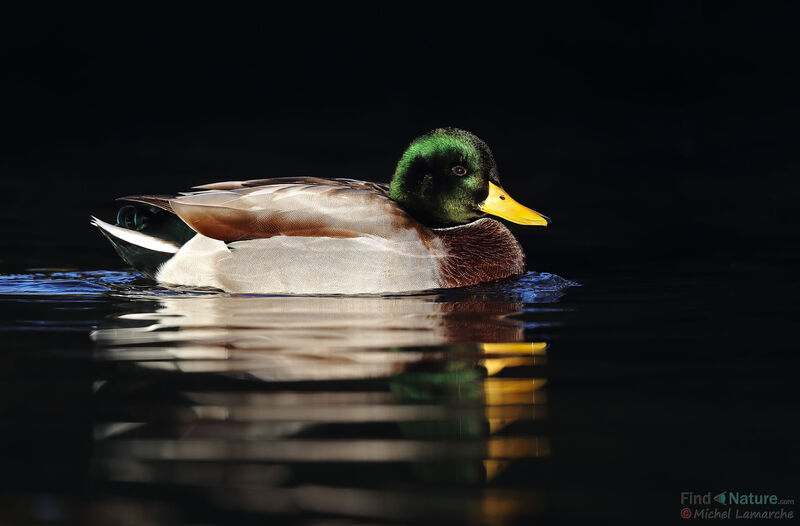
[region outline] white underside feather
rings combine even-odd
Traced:
[[[227,246],[222,242],[198,234],[181,248],[177,255],[163,265],[156,276],[159,281],[181,285],[214,287],[237,293],[322,294],[397,292],[428,289],[440,286],[438,276],[440,252],[428,248],[420,241],[411,236],[390,240],[376,236],[349,238],[281,236],[235,242]]]

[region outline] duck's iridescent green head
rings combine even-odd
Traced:
[[[496,164],[490,149],[481,139],[466,131],[454,128],[439,128],[419,137],[412,142],[399,160],[390,188],[390,197],[396,201],[417,220],[430,227],[444,227],[468,223],[489,214],[496,215],[517,223],[532,225],[547,225],[547,218],[515,202],[501,187]]]

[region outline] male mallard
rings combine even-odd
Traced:
[[[520,274],[525,271],[523,250],[509,230],[499,222],[485,217],[488,213],[524,225],[547,225],[547,218],[511,199],[500,185],[496,163],[488,146],[476,136],[461,129],[439,128],[414,140],[401,157],[390,185],[347,179],[299,177],[224,182],[195,187],[196,191],[174,196],[131,196],[120,199],[131,203],[119,209],[116,226],[92,217],[92,221],[111,242],[121,257],[143,274],[164,283],[189,286],[207,286],[240,293],[365,293],[394,292],[465,286]]]

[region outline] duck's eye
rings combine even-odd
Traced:
[[[467,174],[467,172],[466,168],[460,165],[457,165],[452,167],[452,171],[455,175],[459,176],[463,176]]]

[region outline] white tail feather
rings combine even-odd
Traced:
[[[112,225],[92,216],[90,223],[104,231],[110,235],[121,240],[147,249],[160,252],[173,254],[177,253],[180,247],[177,244],[167,241],[136,231]]]

